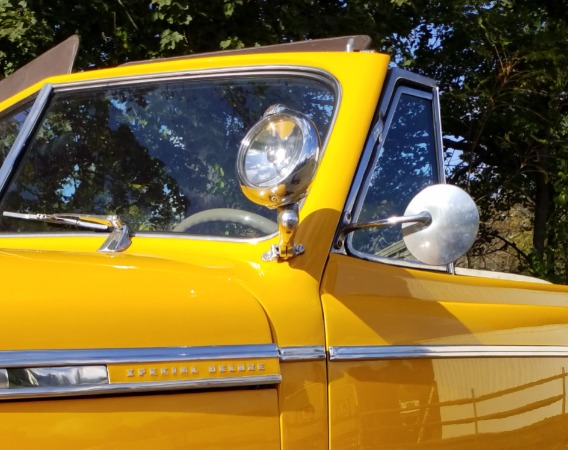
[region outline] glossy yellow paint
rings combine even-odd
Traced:
[[[56,77],[46,81],[53,84],[96,83],[146,77],[213,73],[217,70],[252,71],[279,68],[305,72],[306,68],[321,70],[337,81],[339,104],[316,176],[300,211],[300,223],[295,240],[306,248],[304,255],[285,261],[262,261],[262,254],[280,239],[276,236],[244,242],[207,240],[179,234],[137,234],[128,250],[118,254],[96,253],[107,235],[90,233],[72,236],[0,236],[0,265],[7,283],[2,293],[10,300],[0,316],[0,350],[119,348],[275,344],[280,348],[310,346],[325,347],[350,346],[519,345],[568,346],[567,287],[453,275],[382,264],[330,253],[333,239],[366,140],[388,66],[388,56],[364,53],[282,53],[198,58],[130,66]],[[171,394],[0,403],[0,431],[7,446],[54,448],[282,448],[286,449],[411,448],[549,448],[568,441],[565,423],[567,357],[516,358],[384,359],[345,361],[255,359],[201,360],[182,367],[176,361],[151,364],[108,364],[111,383],[170,381],[182,376],[222,379],[239,372],[239,364],[255,364],[255,370],[270,375],[281,374],[282,383],[257,389],[176,392]],[[41,83],[0,104],[0,112],[38,93]]]
[[[13,280],[4,292],[12,305],[0,317],[4,338],[0,350],[143,347],[262,344],[274,342],[280,347],[325,346],[324,322],[319,295],[320,282],[338,220],[378,101],[389,58],[384,55],[360,53],[283,53],[275,54],[196,58],[74,74],[48,79],[45,83],[66,84],[154,76],[213,72],[218,69],[257,70],[280,67],[303,72],[305,68],[317,69],[337,80],[339,105],[322,161],[308,197],[303,203],[296,242],[306,246],[306,254],[286,262],[263,262],[262,254],[279,241],[277,236],[249,242],[222,242],[171,235],[155,236],[138,234],[125,252],[113,255],[96,253],[106,236],[86,233],[82,236],[0,236],[0,261],[4,277]],[[0,402],[0,411],[6,413],[0,427],[6,445],[49,448],[197,448],[245,448],[328,449],[327,380],[326,361],[298,361],[280,362],[270,359],[263,361],[268,373],[281,373],[282,382],[275,388],[177,393],[136,397],[88,398],[16,403]],[[36,94],[42,86],[41,82],[0,104],[0,112]],[[111,382],[128,383],[128,372],[133,366],[114,364],[109,367]],[[173,366],[167,363],[155,368],[172,371]],[[134,366],[137,370],[152,370],[148,365]],[[23,308],[27,319],[21,320]]]
[[[522,358],[504,357],[495,358],[467,357],[417,359],[413,358],[333,361],[329,365],[330,444],[332,449],[363,448],[450,448],[469,449],[502,448],[509,449],[552,448],[568,439],[566,428],[566,379],[568,357],[546,357],[534,355]],[[481,345],[520,346],[524,345],[563,346],[568,345],[568,311],[566,307],[568,288],[552,285],[459,276],[387,265],[339,255],[331,255],[322,286],[322,302],[326,319],[327,342],[329,346]]]
[[[213,392],[189,392],[164,395],[128,396],[101,398],[90,398],[29,402],[0,403],[2,442],[3,448],[40,449],[176,449],[198,448],[265,449],[280,449],[279,426],[276,388],[257,390],[237,390]]]
[[[5,308],[0,318],[0,326],[5,334],[0,345],[2,350],[89,348],[116,348],[256,344],[272,342],[271,330],[260,305],[221,265],[202,267],[151,257],[117,254],[46,252],[12,250],[1,253],[0,258],[4,276],[10,279],[12,288],[5,290],[4,295],[10,299],[10,307]]]
[[[333,363],[330,368],[331,449],[369,448],[380,449],[406,448],[481,449],[549,449],[564,448],[568,439],[566,424],[566,361],[559,358],[474,358],[470,359],[457,358],[451,359],[362,361],[355,363]]]
[[[327,328],[329,346],[350,345],[415,345],[419,344],[454,345],[480,344],[489,345],[568,345],[568,310],[565,306],[568,288],[564,286],[459,276],[379,264],[339,255],[331,255],[323,286],[322,297],[326,318],[335,326]]]
[[[328,449],[327,385],[327,369],[325,361],[306,361],[304,362],[285,362],[281,364],[282,382],[279,386],[279,399],[281,427],[281,445],[283,449]]]
[[[304,245],[308,251],[302,257],[285,263],[262,262],[261,255],[279,241],[277,237],[253,242],[219,242],[179,237],[174,239],[150,237],[139,234],[123,255],[150,255],[166,260],[208,268],[224,265],[225,275],[245,287],[260,301],[269,318],[274,340],[279,346],[324,345],[324,339],[321,306],[319,302],[319,284],[334,233],[377,103],[389,61],[386,55],[365,53],[323,53],[283,53],[277,54],[212,57],[127,66],[49,78],[45,83],[60,84],[119,79],[154,75],[203,73],[221,68],[254,70],[269,67],[286,67],[302,72],[304,68],[315,68],[331,75],[338,82],[340,101],[332,131],[324,151],[324,155],[310,193],[302,207],[296,241]],[[0,237],[0,248],[65,251],[70,252],[96,252],[103,240],[91,237]],[[38,84],[1,104],[0,111],[33,94],[42,87]],[[137,296],[131,284],[129,288],[131,297]],[[56,278],[59,274],[51,272],[46,278]],[[353,120],[353,111],[357,111],[357,120]],[[296,312],[300,309],[304,312],[300,317]],[[296,327],[288,326],[292,320]]]

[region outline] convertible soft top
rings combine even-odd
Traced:
[[[74,35],[38,57],[6,78],[0,81],[0,103],[20,91],[25,89],[42,80],[51,76],[67,74],[72,72],[79,45],[79,37]],[[235,50],[219,51],[170,58],[128,62],[124,65],[142,64],[210,56],[220,56],[261,53],[308,52],[366,51],[371,47],[371,37],[364,35],[358,35],[296,42],[258,47],[253,47]]]
[[[74,35],[64,41],[41,55],[6,78],[0,81],[0,103],[20,91],[25,89],[46,78],[53,76],[67,74],[72,72],[74,63],[79,45],[79,37]]]

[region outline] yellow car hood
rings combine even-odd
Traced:
[[[21,250],[2,250],[0,256],[3,278],[0,350],[83,348],[114,348],[264,344],[273,342],[266,315],[256,299],[233,279],[226,268],[182,263],[160,258],[127,254],[103,254]]]

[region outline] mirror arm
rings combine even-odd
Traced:
[[[409,216],[396,216],[375,221],[356,223],[346,225],[340,232],[336,244],[336,248],[342,248],[344,244],[347,234],[351,233],[351,232],[363,229],[368,229],[407,223],[421,223],[426,226],[429,225],[432,220],[431,214],[427,211],[423,211],[418,214]]]

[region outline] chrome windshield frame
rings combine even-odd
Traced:
[[[46,83],[40,91],[19,133],[15,140],[13,145],[0,169],[0,196],[4,195],[4,190],[16,167],[29,141],[37,127],[40,121],[44,111],[54,91],[54,86]]]

